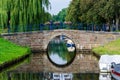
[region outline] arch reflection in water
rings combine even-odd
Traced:
[[[57,66],[65,66],[69,64],[73,61],[76,54],[75,51],[75,45],[71,39],[63,35],[58,35],[60,36],[57,36],[50,41],[47,48],[48,48],[47,52],[48,50],[48,57],[51,62]]]
[[[110,73],[100,73],[99,76],[99,80],[115,80],[110,78],[112,78]]]

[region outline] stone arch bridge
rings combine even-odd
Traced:
[[[18,33],[2,34],[1,36],[4,38],[9,40],[20,45],[25,46],[29,46],[34,53],[32,58],[30,62],[30,64],[25,64],[18,69],[16,70],[25,71],[29,71],[38,72],[42,71],[57,72],[84,72],[89,71],[87,72],[99,71],[98,66],[98,60],[96,56],[91,52],[89,50],[93,48],[99,46],[101,46],[109,42],[117,39],[120,38],[120,33],[116,32],[96,32],[88,31],[70,30],[54,30],[50,31],[34,32]],[[80,53],[78,54],[76,54],[76,56],[74,60],[69,66],[63,67],[62,68],[60,67],[55,66],[51,63],[47,57],[46,53],[44,52],[41,53],[41,51],[46,51],[49,41],[59,35],[64,35],[68,37],[74,42],[76,46],[76,50],[79,52],[80,51]],[[83,50],[88,50],[87,52],[81,52]],[[41,54],[44,53],[46,54]],[[89,67],[90,66],[92,67]]]
[[[64,35],[68,37],[75,43],[77,50],[78,51],[82,49],[89,49],[99,46],[101,46],[109,42],[118,39],[116,38],[120,38],[120,33],[114,32],[97,32],[87,31],[71,30],[54,30],[50,31],[46,31],[38,32],[34,32],[18,33],[2,34],[1,36],[13,42],[23,46],[28,46],[34,51],[46,51],[47,47],[48,44],[50,40],[59,35]]]

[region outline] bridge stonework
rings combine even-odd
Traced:
[[[78,50],[78,51],[82,49],[91,49],[98,46],[101,46],[109,42],[117,39],[120,38],[120,33],[116,32],[93,32],[87,31],[71,30],[54,30],[50,31],[36,32],[21,33],[7,34],[2,34],[2,37],[20,45],[24,46],[28,46],[34,51],[46,51],[47,47],[48,44],[50,40],[54,38],[56,36],[60,35],[64,35],[68,37],[74,42],[76,46],[76,50]]]
[[[52,31],[34,32],[21,33],[7,34],[3,34],[1,35],[2,37],[20,45],[24,46],[28,46],[32,49],[33,53],[35,50],[35,52],[36,53],[32,54],[31,60],[29,64],[28,63],[23,65],[16,70],[23,71],[42,72],[40,71],[48,72],[46,71],[53,72],[74,72],[72,73],[81,72],[94,72],[99,71],[98,64],[98,59],[95,55],[88,51],[85,53],[86,52],[81,52],[83,50],[80,49],[86,50],[91,49],[98,46],[101,46],[111,41],[113,41],[119,38],[120,38],[120,33],[114,32],[92,32],[88,31],[70,30],[52,30]],[[63,67],[58,67],[52,64],[47,57],[46,53],[40,51],[46,51],[49,41],[59,35],[64,35],[68,37],[74,42],[76,46],[76,50],[80,52],[78,52],[77,53],[74,60],[69,66]]]
[[[19,67],[14,70],[18,72],[20,71],[21,72],[53,72],[68,73],[80,73],[91,72],[98,73],[99,71],[98,64],[98,60],[91,52],[87,52],[83,54],[84,53],[77,53],[75,58],[73,62],[69,65],[64,67],[58,67],[52,64],[49,60],[46,54],[44,53],[46,52],[42,52],[38,53],[33,54],[32,58],[31,56],[31,60],[30,63],[25,63],[23,64]]]

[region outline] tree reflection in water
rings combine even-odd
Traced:
[[[99,79],[99,73],[58,73],[59,74],[55,75],[57,73],[46,72],[36,72],[38,73],[30,72],[5,72],[1,74],[0,75],[0,80],[116,80],[114,79],[109,78],[111,79],[106,78],[108,79]],[[68,79],[63,79],[63,78],[67,78]]]
[[[48,47],[48,56],[51,61],[55,64],[60,66],[64,65],[63,66],[68,64],[71,63],[71,60],[72,62],[75,56],[75,45],[72,41],[72,39],[71,41],[68,37],[61,35],[59,36],[57,36],[50,41]],[[68,43],[69,42],[71,43]]]

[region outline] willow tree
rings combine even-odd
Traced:
[[[49,0],[1,0],[0,5],[0,26],[5,27],[9,25],[10,25],[10,26],[13,31],[16,27],[16,26],[18,27],[19,25],[19,29],[22,30],[23,30],[23,27],[27,25],[36,24],[42,23],[46,20],[44,20],[46,16],[47,17],[46,15],[44,17],[45,12],[46,14],[45,10],[46,9],[48,9],[50,4]]]

